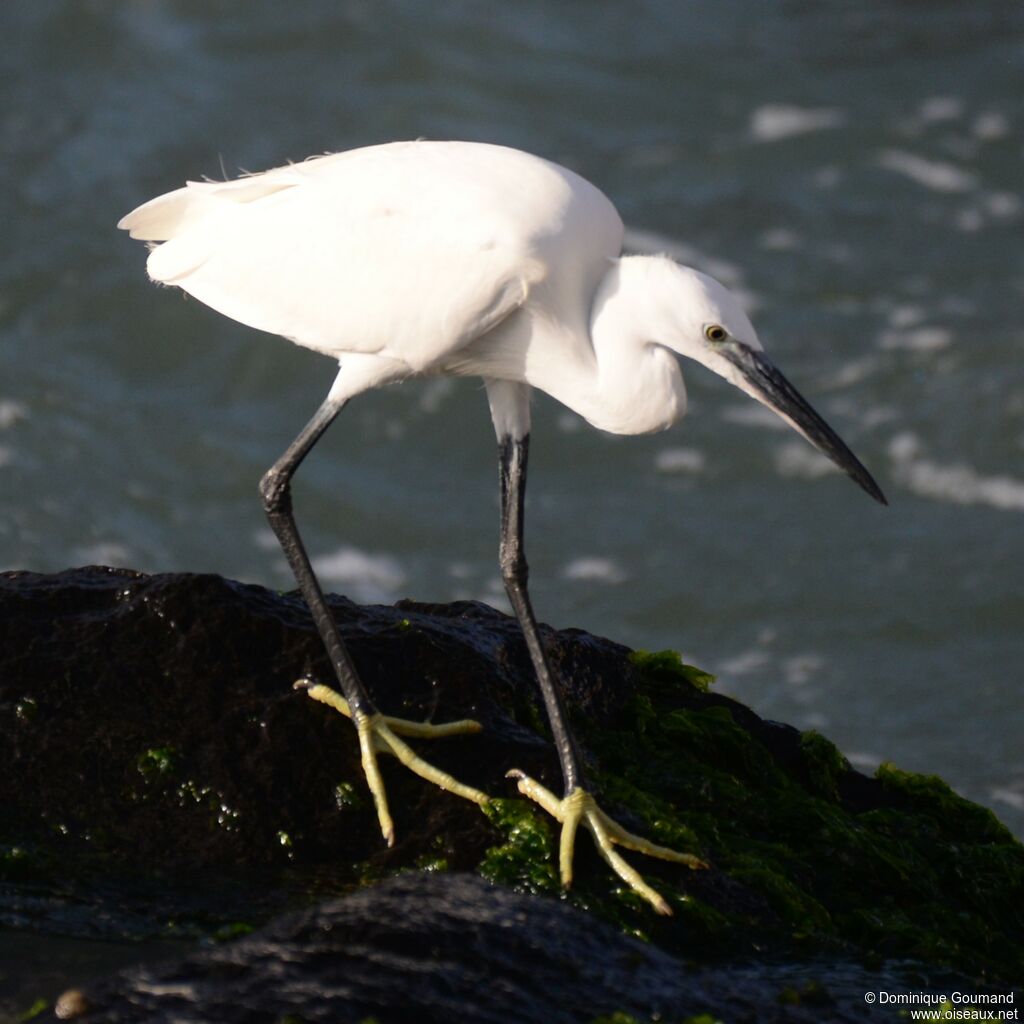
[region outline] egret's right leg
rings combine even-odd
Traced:
[[[488,802],[485,794],[456,780],[419,757],[398,735],[432,738],[479,731],[479,723],[469,720],[437,726],[384,717],[377,711],[355,669],[311,565],[298,531],[292,509],[290,481],[299,465],[340,411],[346,401],[330,395],[304,429],[260,482],[260,491],[266,514],[288,560],[326,649],[342,692],[338,694],[330,688],[303,680],[296,684],[317,700],[330,705],[353,720],[359,736],[362,766],[374,800],[382,832],[389,847],[394,841],[394,829],[377,760],[378,753],[391,753],[412,771],[440,787],[479,804]]]
[[[571,884],[576,834],[580,825],[592,834],[599,853],[615,873],[661,914],[671,914],[670,906],[613,847],[617,846],[696,869],[707,866],[695,856],[666,848],[625,830],[598,806],[583,777],[578,751],[570,730],[562,694],[544,649],[528,592],[528,567],[523,548],[523,524],[529,433],[517,437],[513,434],[499,435],[501,514],[500,564],[509,600],[520,623],[544,701],[564,780],[564,796],[560,799],[542,785],[516,769],[507,774],[516,779],[519,793],[539,804],[563,825],[559,849],[560,872],[563,886]]]

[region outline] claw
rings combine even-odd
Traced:
[[[479,733],[483,727],[475,720],[463,720],[436,725],[380,715],[354,715],[346,699],[331,688],[305,678],[296,681],[292,688],[304,690],[311,698],[327,705],[354,721],[358,732],[363,770],[376,807],[382,834],[389,847],[394,845],[394,826],[388,807],[386,793],[377,760],[379,753],[391,754],[414,773],[445,790],[480,805],[487,803],[489,798],[481,791],[459,782],[446,772],[432,765],[416,753],[400,736],[420,738],[441,738],[453,735]]]
[[[560,800],[549,790],[517,769],[512,769],[505,776],[517,780],[517,788],[522,795],[536,802],[562,824],[559,852],[560,872],[563,887],[568,887],[572,880],[572,864],[576,834],[580,824],[590,831],[602,857],[617,875],[661,914],[672,915],[669,905],[615,849],[615,845],[661,859],[684,864],[693,869],[706,868],[707,864],[691,854],[681,853],[653,843],[622,828],[599,807],[591,794],[579,788]]]

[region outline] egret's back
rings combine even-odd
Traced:
[[[482,144],[414,141],[373,147],[317,158],[228,182],[194,182],[139,207],[119,223],[135,237],[158,243],[149,256],[148,271],[154,280],[179,287],[230,318],[332,355],[354,352],[376,353],[406,362],[413,371],[425,370],[449,353],[484,333],[526,302],[533,288],[559,274],[583,288],[593,281],[593,267],[620,250],[622,226],[613,206],[596,188],[568,170],[519,151]]]

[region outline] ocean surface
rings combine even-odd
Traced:
[[[821,731],[866,771],[882,761],[941,776],[1024,833],[1024,359],[1024,134],[1024,5],[995,2],[639,2],[215,2],[211,0],[36,0],[0,6],[0,465],[0,568],[48,571],[94,562],[152,571],[211,571],[280,588],[292,583],[263,516],[255,485],[325,396],[335,370],[330,360],[226,320],[189,298],[146,282],[144,248],[114,227],[139,202],[193,179],[255,171],[326,151],[413,137],[477,139],[522,147],[565,164],[597,183],[620,208],[634,249],[671,252],[740,292],[769,354],[874,472],[892,506],[879,508],[780,421],[700,366],[685,368],[691,413],[671,432],[637,439],[605,436],[544,395],[535,400],[527,535],[538,615],[646,649],[676,648],[760,714]],[[355,400],[302,468],[295,487],[298,516],[325,586],[363,601],[480,599],[505,607],[497,567],[497,463],[485,395],[477,381],[412,382]]]

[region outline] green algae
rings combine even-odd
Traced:
[[[15,1019],[15,1024],[24,1024],[39,1017],[48,1010],[50,1009],[50,1001],[44,998],[40,997],[26,1010]]]
[[[447,858],[441,857],[435,857],[428,855],[422,855],[416,860],[415,865],[418,870],[429,873],[435,873],[446,872],[450,870],[450,866]]]
[[[250,934],[255,930],[255,925],[248,922],[231,922],[220,926],[213,932],[212,937],[213,941],[220,943],[232,941]]]
[[[38,865],[28,849],[24,845],[14,844],[6,844],[0,847],[0,880],[7,881],[17,881],[32,880],[38,871]]]
[[[353,782],[343,781],[336,784],[334,788],[334,798],[336,807],[340,811],[353,810],[361,810],[366,804],[365,799]]]
[[[478,868],[479,873],[490,881],[533,894],[556,894],[559,890],[556,860],[551,824],[530,802],[516,799],[491,799],[481,810],[503,836],[504,841],[487,849]]]
[[[30,697],[25,697],[15,703],[15,716],[18,721],[25,724],[32,722],[38,714],[38,704],[36,700]]]
[[[436,835],[432,841],[430,850],[417,857],[415,861],[415,866],[417,870],[430,873],[448,872],[451,868],[443,835]]]
[[[706,692],[714,683],[715,677],[701,669],[683,662],[678,652],[671,650],[652,652],[636,650],[629,653],[629,661],[644,675],[648,686],[658,686],[670,688],[674,686],[693,687]]]
[[[164,746],[147,749],[139,755],[136,761],[137,769],[147,782],[151,782],[172,777],[178,770],[181,757],[173,746]]]
[[[935,809],[939,811],[938,824],[945,824],[947,832],[951,829],[959,835],[966,829],[976,840],[1000,843],[1014,843],[1013,836],[992,811],[963,798],[938,776],[919,774],[902,770],[886,761],[876,770],[876,776],[886,789],[901,796],[908,806],[921,810]]]
[[[671,951],[698,958],[755,953],[764,947],[796,954],[902,958],[944,966],[987,980],[1021,978],[1024,952],[1024,849],[990,812],[956,795],[942,780],[881,765],[873,782],[860,778],[871,799],[844,804],[844,787],[855,773],[833,744],[815,731],[796,735],[784,759],[760,739],[746,708],[707,692],[710,678],[670,653],[635,653],[629,658],[638,675],[636,692],[610,727],[591,721],[576,723],[590,757],[589,773],[605,809],[636,829],[656,841],[710,862],[709,871],[691,871],[632,854],[630,858],[673,907],[674,918],[660,919],[587,851],[586,833],[579,832],[572,902]],[[515,801],[495,801],[488,813],[505,841],[487,851],[480,869],[485,876],[530,892],[558,891],[552,824]]]
[[[838,787],[841,777],[852,769],[850,763],[831,742],[814,730],[801,733],[800,748],[806,768],[807,789],[813,794],[835,803],[839,797]]]

